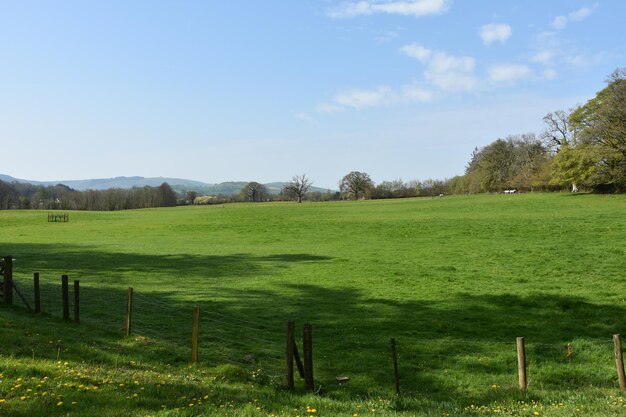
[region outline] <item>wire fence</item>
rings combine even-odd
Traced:
[[[232,365],[271,382],[283,385],[285,377],[286,322],[251,316],[235,309],[224,312],[220,305],[211,301],[211,294],[196,291],[164,292],[145,292],[135,289],[133,293],[130,329],[132,335],[162,344],[173,356],[189,361],[192,338],[193,307],[197,307],[200,316],[198,332],[199,362],[212,366]],[[457,385],[470,384],[472,375],[482,375],[494,389],[516,386],[514,376],[520,370],[515,340],[469,340],[449,338],[425,339],[408,335],[404,339],[401,334],[398,343],[398,358],[401,378],[405,386],[420,390],[426,385],[439,389],[456,380]],[[554,343],[528,343],[525,348],[530,386],[619,386],[615,370],[614,339],[585,339]],[[367,343],[367,333],[345,341],[337,340],[335,330],[330,335],[318,332],[321,343],[317,344],[315,371],[319,380],[332,381],[348,377],[358,378],[365,374],[374,381],[386,383],[390,379],[391,361],[389,346]],[[85,285],[80,287],[80,321],[123,335],[127,329],[125,321],[128,305],[127,290],[117,287],[95,287]],[[56,317],[63,317],[64,312],[62,288],[58,279],[41,277],[39,281],[39,295],[41,312]],[[15,285],[32,310],[34,308],[35,290],[32,277],[19,276],[14,278]],[[74,312],[73,283],[70,281],[67,311]],[[345,355],[336,355],[337,348],[345,351]],[[378,358],[379,365],[371,364],[372,358]],[[595,364],[591,372],[589,363]]]

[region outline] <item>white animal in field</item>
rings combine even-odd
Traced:
[[[503,191],[505,192],[503,193],[508,194],[512,194],[517,193],[517,190],[515,189],[508,189]]]

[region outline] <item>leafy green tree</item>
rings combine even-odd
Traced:
[[[158,188],[158,201],[160,202],[159,206],[167,207],[171,207],[176,206],[177,198],[176,192],[174,191],[168,183],[164,182]]]
[[[13,208],[13,206],[17,204],[18,200],[18,196],[16,191],[12,185],[6,182],[0,181],[0,209],[9,209]]]
[[[246,184],[242,189],[240,193],[241,196],[245,201],[256,202],[266,201],[268,199],[269,193],[266,187],[262,184],[253,181]]]
[[[512,188],[532,190],[536,186],[540,173],[544,172],[549,160],[549,152],[545,145],[531,133],[526,134],[509,136],[505,139],[498,139],[485,147],[474,150],[471,160],[466,169],[467,180],[463,184],[468,192],[491,191],[499,192],[508,188]],[[457,186],[462,184],[457,180]]]
[[[583,145],[575,147],[566,145],[561,147],[558,153],[554,156],[551,167],[552,169],[552,174],[550,182],[555,185],[566,186],[572,185],[572,191],[577,191],[579,186],[591,186],[591,179],[595,176],[596,165],[593,155],[593,150]]]
[[[626,68],[622,68],[613,72],[607,80],[607,87],[597,93],[595,97],[576,109],[570,116],[569,121],[575,132],[569,153],[554,165],[554,175],[556,180],[567,177],[585,179],[586,184],[596,190],[603,190],[626,191]],[[568,163],[564,163],[563,159],[567,159]],[[575,173],[576,168],[581,171]]]
[[[347,194],[357,200],[365,195],[370,189],[374,187],[374,184],[370,177],[367,173],[356,171],[352,171],[344,176],[339,183],[340,192]]]

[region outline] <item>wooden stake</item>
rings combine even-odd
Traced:
[[[132,316],[133,294],[133,288],[129,286],[127,296],[127,305],[125,321],[125,336],[130,336],[131,334],[131,322]]]
[[[80,287],[79,280],[75,280],[74,283],[74,319],[75,323],[80,323],[80,302],[79,304],[80,298]]]
[[[70,320],[69,307],[69,291],[68,276],[66,275],[62,275],[62,292],[63,314],[63,320],[68,321]]]
[[[294,333],[295,325],[293,321],[287,321],[286,347],[286,383],[287,389],[292,390],[295,388],[294,381],[294,370],[293,366],[294,360],[294,351],[295,343]]]
[[[303,346],[305,382],[305,389],[310,391],[314,391],[313,364],[312,339],[312,328],[311,324],[304,324],[303,337]]]
[[[393,336],[391,339],[391,348],[393,364],[394,372],[394,376],[396,395],[400,395],[399,370],[398,372],[398,361],[396,345],[396,340]]]
[[[613,337],[614,343],[614,347],[615,361],[618,374],[620,388],[622,391],[626,391],[626,377],[624,371],[624,366],[622,353],[621,342],[621,338],[619,334],[615,334]]]
[[[517,347],[518,369],[518,374],[519,386],[520,390],[525,391],[527,388],[526,362],[525,348],[524,337],[517,337],[516,342],[517,340]]]
[[[38,272],[34,272],[34,305],[35,313],[40,313],[41,311],[40,287],[40,277]]]
[[[299,353],[297,346],[295,342],[295,335],[294,337],[293,345],[294,347],[294,359],[297,366],[299,376],[303,379],[305,378],[305,373],[304,366]]]
[[[199,326],[199,307],[194,307],[193,318],[192,341],[192,362],[197,364],[198,360],[198,348]]]
[[[12,280],[12,256],[6,256],[3,260],[3,299],[5,304],[10,305],[12,304],[13,278]]]

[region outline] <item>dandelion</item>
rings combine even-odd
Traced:
[[[58,407],[61,407],[63,404],[62,400],[61,402],[60,400],[57,404]]]

